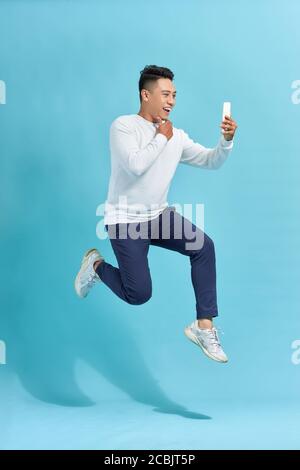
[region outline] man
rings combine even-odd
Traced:
[[[80,297],[85,297],[95,282],[100,280],[122,299],[131,305],[139,305],[149,300],[152,294],[151,276],[148,264],[148,252],[150,244],[178,252],[190,258],[191,268],[191,277],[196,299],[196,320],[184,330],[187,337],[200,347],[207,356],[218,362],[228,362],[227,357],[221,346],[213,320],[218,314],[216,288],[216,274],[214,245],[211,238],[188,220],[168,206],[167,193],[178,163],[183,163],[206,169],[216,169],[225,161],[233,145],[233,139],[237,126],[235,122],[230,116],[226,116],[220,126],[223,134],[216,148],[209,149],[194,141],[181,129],[174,128],[168,117],[176,102],[176,90],[173,83],[174,74],[170,69],[151,65],[142,69],[139,81],[140,107],[138,114],[124,115],[114,119],[110,129],[111,171],[108,195],[105,205],[104,223],[118,263],[118,269],[106,262],[97,249],[91,249],[86,252],[75,280],[75,290]],[[190,243],[202,239],[202,244]],[[168,237],[164,236],[168,227]]]

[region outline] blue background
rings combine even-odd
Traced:
[[[291,362],[291,341],[300,338],[299,317],[300,244],[299,105],[293,104],[291,83],[299,78],[299,1],[199,1],[20,1],[0,1],[0,79],[6,81],[6,104],[0,106],[1,196],[1,291],[0,338],[7,343],[7,365],[0,365],[0,448],[194,449],[199,448],[299,448],[299,417],[300,367]],[[179,165],[168,197],[169,203],[205,203],[205,231],[215,240],[219,317],[217,324],[225,333],[221,340],[231,360],[226,366],[209,360],[183,336],[183,328],[196,317],[188,258],[152,246],[148,255],[153,281],[153,298],[143,306],[130,306],[118,299],[104,284],[97,287],[84,302],[75,296],[73,282],[83,251],[96,245],[111,263],[116,264],[109,242],[96,237],[96,207],[105,201],[110,171],[108,131],[114,117],[139,112],[138,85],[139,73],[147,63],[169,67],[175,74],[178,101],[171,118],[174,126],[183,129],[196,141],[213,148],[218,140],[223,101],[232,101],[232,115],[238,124],[234,150],[218,172]]]

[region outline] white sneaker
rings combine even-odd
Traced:
[[[184,331],[186,336],[197,345],[198,345],[207,356],[216,361],[224,363],[229,361],[227,357],[221,346],[218,336],[216,328],[208,329],[203,329],[199,328],[198,324],[198,320],[195,320],[190,326],[186,327]]]
[[[78,296],[82,298],[86,297],[96,281],[101,281],[98,275],[94,270],[93,266],[96,261],[101,260],[103,261],[104,259],[100,254],[97,249],[94,248],[87,251],[84,255],[82,260],[80,269],[75,279],[75,289]]]

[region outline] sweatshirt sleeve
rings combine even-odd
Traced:
[[[216,147],[214,148],[207,148],[198,143],[195,143],[188,135],[188,134],[183,131],[183,148],[180,163],[188,164],[193,166],[197,166],[206,169],[218,169],[224,162],[228,156],[233,146],[233,140],[229,141],[226,140],[223,135],[221,137]]]
[[[138,176],[142,175],[154,162],[164,148],[168,141],[167,137],[159,133],[142,149],[138,148],[138,143],[134,133],[129,126],[119,120],[115,120],[110,127],[110,142],[111,152],[115,155],[126,170],[135,175]]]

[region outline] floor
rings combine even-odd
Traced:
[[[225,401],[198,403],[197,399],[165,403],[159,408],[139,403],[127,397],[106,399],[92,405],[82,406],[62,406],[46,403],[35,399],[26,392],[16,378],[9,376],[4,387],[2,382],[0,397],[2,430],[1,449],[109,449],[113,450],[148,449],[294,449],[300,449],[300,404],[279,402],[263,403],[252,401],[243,402]]]

